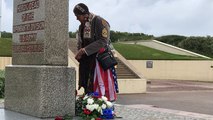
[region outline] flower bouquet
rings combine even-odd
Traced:
[[[81,117],[85,120],[95,120],[110,119],[114,119],[115,114],[114,113],[114,108],[113,104],[109,101],[108,101],[106,97],[102,96],[103,97],[97,97],[99,96],[98,93],[92,93],[81,97],[78,97],[76,103],[76,115]]]

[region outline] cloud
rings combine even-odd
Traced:
[[[210,29],[212,25],[212,17],[210,17],[211,12],[213,7],[212,6],[213,1],[209,0],[167,0],[113,0],[100,0],[102,1],[93,0],[87,1],[79,0],[76,2],[70,0],[70,4],[74,4],[71,9],[75,6],[74,5],[80,2],[83,2],[88,5],[92,12],[101,16],[108,20],[111,25],[111,29],[113,30],[127,32],[142,32],[148,34],[153,34],[157,36],[169,34],[194,35],[209,35],[207,34],[213,35],[213,33]],[[78,21],[76,22],[75,18],[73,18],[71,13],[70,18],[70,30],[77,29]],[[97,4],[92,4],[95,2]],[[69,11],[72,12],[72,10]]]
[[[149,1],[147,0],[144,0],[140,1],[136,1],[133,3],[130,2],[122,5],[123,7],[122,9],[125,11],[123,16],[120,14],[116,14],[118,15],[115,23],[115,28],[119,28],[119,30],[124,31],[141,32],[149,34],[153,34],[158,36],[163,35],[170,34],[193,35],[213,35],[213,31],[211,30],[213,21],[212,22],[213,17],[211,16],[211,12],[213,8],[213,2],[210,0],[186,0],[188,1],[182,0],[153,0]],[[129,9],[124,10],[123,8],[129,8]],[[126,18],[122,17],[126,15]],[[110,19],[113,20],[115,19]]]
[[[189,36],[191,35],[198,36],[213,35],[213,16],[211,15],[213,10],[213,0],[69,0],[69,30],[74,32],[78,29],[79,21],[77,21],[72,11],[75,5],[81,2],[85,3],[89,7],[90,11],[105,18],[111,25],[111,29],[115,31],[130,32],[136,32],[154,35],[157,36],[172,34],[176,34]],[[7,31],[12,31],[12,0],[3,0],[4,4],[2,14],[3,12],[2,22],[2,26],[5,26],[1,29]]]

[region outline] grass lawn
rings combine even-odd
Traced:
[[[147,47],[141,45],[129,44],[113,43],[114,48],[127,59],[132,60],[207,60],[207,59],[199,57],[186,56],[182,55],[178,55],[169,53],[162,51],[161,51]],[[0,56],[4,57],[8,57],[12,56],[12,39],[10,38],[0,38]]]
[[[0,38],[0,56],[7,57],[13,56],[12,55],[12,39],[10,38]]]
[[[117,43],[113,43],[114,48],[127,59],[130,60],[162,60],[207,60],[206,58],[196,57],[181,55],[173,54],[162,51],[161,51],[147,47],[142,45],[128,44]]]

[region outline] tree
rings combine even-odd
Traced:
[[[1,34],[1,37],[4,38],[12,38],[12,33],[3,31]]]

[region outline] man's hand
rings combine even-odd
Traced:
[[[81,48],[78,52],[75,57],[75,58],[78,62],[81,58],[84,53],[85,55],[85,49],[83,48]]]

